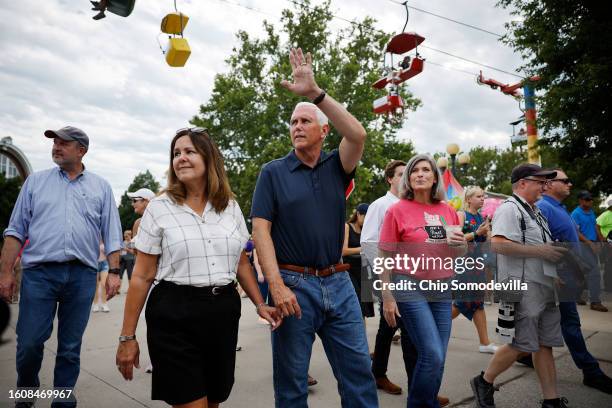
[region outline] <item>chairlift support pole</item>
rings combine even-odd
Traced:
[[[525,118],[527,134],[527,148],[528,162],[534,164],[541,165],[541,159],[537,145],[537,141],[538,137],[537,133],[535,93],[533,83],[539,80],[540,76],[533,76],[515,84],[504,84],[491,78],[487,79],[483,77],[482,70],[479,76],[477,76],[476,81],[479,85],[487,85],[494,89],[498,89],[503,93],[517,98],[521,98],[518,89],[523,86],[523,96],[525,104]]]

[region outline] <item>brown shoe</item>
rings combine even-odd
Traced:
[[[390,394],[394,395],[398,395],[402,393],[402,388],[397,385],[393,383],[385,376],[383,377],[377,378],[376,381],[377,388],[382,390]]]
[[[308,386],[310,387],[315,385],[318,384],[318,381],[309,375],[308,376]]]
[[[449,398],[442,396],[438,395],[437,398],[437,399],[439,403],[440,407],[444,407],[448,405],[450,401]]]
[[[599,302],[597,303],[591,303],[590,308],[592,310],[598,311],[601,312],[608,312],[608,308],[601,303]]]

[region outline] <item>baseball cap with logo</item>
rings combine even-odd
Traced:
[[[528,177],[537,176],[544,177],[547,179],[552,179],[556,177],[557,172],[553,170],[545,170],[541,167],[535,164],[520,164],[513,169],[511,173],[511,183],[514,183],[520,180]]]
[[[67,141],[76,141],[87,149],[89,145],[89,139],[86,133],[80,129],[72,126],[67,126],[57,130],[46,130],[44,133],[45,136],[49,138],[60,138]]]
[[[148,200],[150,200],[155,197],[155,193],[149,189],[145,188],[141,188],[134,192],[127,192],[128,197],[131,198],[142,198]]]

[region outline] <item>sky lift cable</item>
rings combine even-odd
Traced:
[[[510,75],[519,78],[523,78],[525,77],[505,70],[493,67],[493,66],[453,54],[449,52],[422,45],[421,47],[429,49],[436,52],[442,53],[449,56],[477,65]],[[343,17],[331,13],[331,16],[337,19],[344,21],[361,28],[365,28],[361,24]],[[296,0],[286,0],[289,2],[306,7],[307,8],[312,9],[312,7],[306,5]],[[415,8],[403,3],[398,3],[392,0],[387,0],[395,4],[405,5],[408,8]],[[375,29],[374,30],[380,33],[387,34],[381,30]],[[408,21],[406,20],[404,31]],[[466,25],[468,24],[460,23]]]
[[[404,5],[407,7],[420,12],[434,16],[438,18],[442,19],[464,26],[475,30],[480,31],[499,38],[503,38],[503,35],[481,28],[477,26],[452,19],[451,18],[434,13],[412,6],[408,6],[407,4],[404,4],[408,2],[399,2],[392,0],[387,0],[390,2],[399,5]]]
[[[421,47],[429,49],[435,52],[439,52],[451,57],[455,58],[477,65],[503,73],[509,75],[519,78],[525,78],[523,76],[483,63],[453,54],[449,52],[422,45]],[[223,2],[251,10],[263,14],[265,14],[279,18],[279,16],[236,2],[232,2],[228,0],[216,0],[222,2]],[[344,21],[360,28],[368,28],[357,22],[334,14],[330,14],[333,18]],[[311,9],[313,8],[295,0],[287,0],[288,2]],[[382,34],[387,34],[384,31],[374,28],[372,30]],[[393,1],[389,0],[395,4],[401,4]]]

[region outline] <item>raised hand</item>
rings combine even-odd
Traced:
[[[321,92],[321,90],[315,82],[314,75],[312,68],[312,57],[310,52],[304,54],[301,48],[292,48],[289,54],[289,58],[292,69],[292,75],[293,83],[286,80],[281,81],[281,85],[290,91],[298,95],[307,97],[314,100]]]

